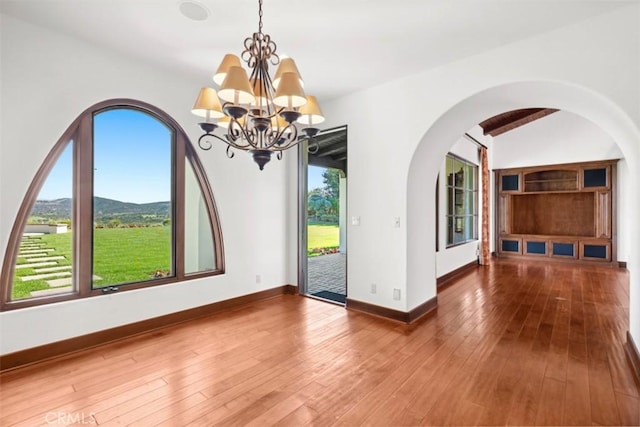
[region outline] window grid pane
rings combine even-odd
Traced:
[[[211,228],[211,221],[205,203],[203,195],[190,162],[186,161],[185,173],[185,273],[190,274],[200,272],[215,270],[216,266],[216,262],[213,238],[213,232]]]
[[[478,236],[478,167],[449,154],[446,159],[447,185],[447,246],[457,245],[468,241],[477,240]]]
[[[174,276],[172,256],[173,223],[172,218],[172,184],[173,134],[161,121],[145,113],[130,108],[108,110],[94,115],[94,131],[93,264],[92,282],[94,288],[147,281],[159,278]]]
[[[71,141],[61,153],[47,177],[38,195],[24,227],[16,262],[11,292],[11,300],[19,300],[74,292],[73,279],[73,243],[72,208],[73,186],[73,141]]]

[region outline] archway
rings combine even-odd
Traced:
[[[464,132],[485,119],[506,111],[532,107],[544,107],[564,110],[586,118],[599,127],[617,143],[625,158],[626,182],[619,185],[624,196],[620,201],[621,217],[631,218],[640,206],[640,195],[635,191],[625,189],[640,181],[640,130],[620,107],[605,97],[586,88],[565,83],[553,82],[514,82],[490,88],[462,100],[440,117],[424,135],[413,156],[409,170],[407,189],[407,297],[409,310],[436,296],[435,247],[424,242],[433,242],[435,238],[435,213],[431,204],[435,196],[433,186],[424,183],[435,182],[441,161],[449,149]],[[640,341],[640,274],[637,266],[640,262],[640,239],[627,239],[625,250],[630,276],[630,332]],[[640,227],[637,222],[628,220],[618,228],[628,236],[640,236]]]

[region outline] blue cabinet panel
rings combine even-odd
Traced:
[[[532,254],[542,254],[542,255],[546,254],[546,243],[544,242],[540,242],[528,241],[527,243],[526,241],[527,249],[527,253]]]
[[[553,243],[553,255],[574,256],[574,244],[570,243]]]
[[[587,245],[585,243],[583,257],[597,258],[606,259],[607,257],[607,247],[603,245]]]
[[[584,169],[584,188],[595,187],[605,187],[607,184],[607,177],[606,168],[600,168],[596,169]]]
[[[515,240],[502,240],[502,251],[505,252],[519,252],[519,241]]]
[[[502,191],[518,191],[519,189],[519,175],[503,175],[502,178]]]

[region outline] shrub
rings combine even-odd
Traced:
[[[325,214],[319,216],[320,221],[325,223],[329,223],[336,224],[340,221],[338,215],[332,214]]]
[[[308,250],[307,254],[309,257],[313,257],[323,255],[330,254],[339,253],[339,247],[335,246],[331,246],[331,247],[318,248],[314,248],[310,250]]]

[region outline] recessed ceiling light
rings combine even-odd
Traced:
[[[179,2],[179,9],[182,14],[186,17],[192,20],[199,21],[204,21],[209,17],[210,13],[206,6],[200,2],[192,0],[184,0]]]

